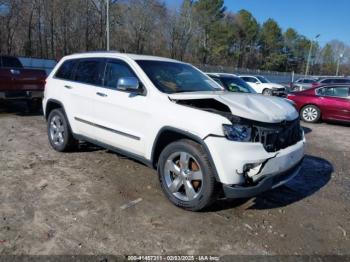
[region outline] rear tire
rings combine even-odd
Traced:
[[[71,132],[69,124],[64,112],[60,107],[51,111],[49,115],[47,125],[48,137],[50,144],[54,150],[61,152],[67,152],[77,148],[78,142],[73,136]]]
[[[321,116],[321,112],[319,108],[317,106],[311,105],[306,105],[301,109],[300,114],[302,120],[309,123],[315,123],[319,121]]]
[[[169,200],[175,205],[184,209],[192,211],[199,211],[210,206],[217,198],[218,193],[216,180],[206,152],[201,145],[191,140],[183,139],[170,144],[161,152],[158,163],[158,171],[160,183],[163,191]]]

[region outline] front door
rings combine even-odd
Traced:
[[[133,93],[122,91],[116,89],[119,77],[137,77],[133,70],[128,64],[121,60],[115,59],[108,59],[106,65],[105,70],[103,87],[99,87],[94,97],[94,109],[93,116],[96,121],[96,134],[100,142],[116,147],[140,156],[145,156],[145,138],[148,134],[148,126],[149,120],[152,115],[150,111],[149,102],[149,98],[146,93],[143,95],[136,95]],[[140,88],[144,88],[140,82]]]

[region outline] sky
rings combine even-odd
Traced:
[[[289,27],[296,29],[299,33],[311,39],[320,34],[318,41],[322,47],[330,40],[337,39],[350,45],[350,0],[225,0],[225,5],[228,11],[236,12],[243,8],[250,11],[257,20],[261,24],[269,18],[274,18],[284,31]],[[179,6],[183,0],[164,0],[170,6]]]

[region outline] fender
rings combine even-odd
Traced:
[[[159,138],[163,132],[167,131],[171,131],[179,134],[189,138],[190,139],[200,144],[204,149],[206,154],[207,154],[209,162],[213,169],[214,173],[214,175],[217,181],[220,182],[220,181],[215,164],[210,153],[209,149],[203,139],[187,131],[186,131],[176,128],[169,126],[163,126],[158,132],[155,139],[152,148],[151,157],[151,161],[154,165],[155,161],[155,154],[156,146],[158,143]],[[211,135],[206,136],[207,137]]]

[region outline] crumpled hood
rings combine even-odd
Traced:
[[[266,96],[258,94],[253,94],[237,93],[222,91],[224,92],[196,92],[186,93],[170,94],[168,98],[175,100],[209,99],[214,99],[228,106],[232,114],[244,118],[267,123],[277,123],[285,120],[290,121],[294,120],[299,117],[298,113],[293,106],[293,105],[284,99],[276,97]]]

